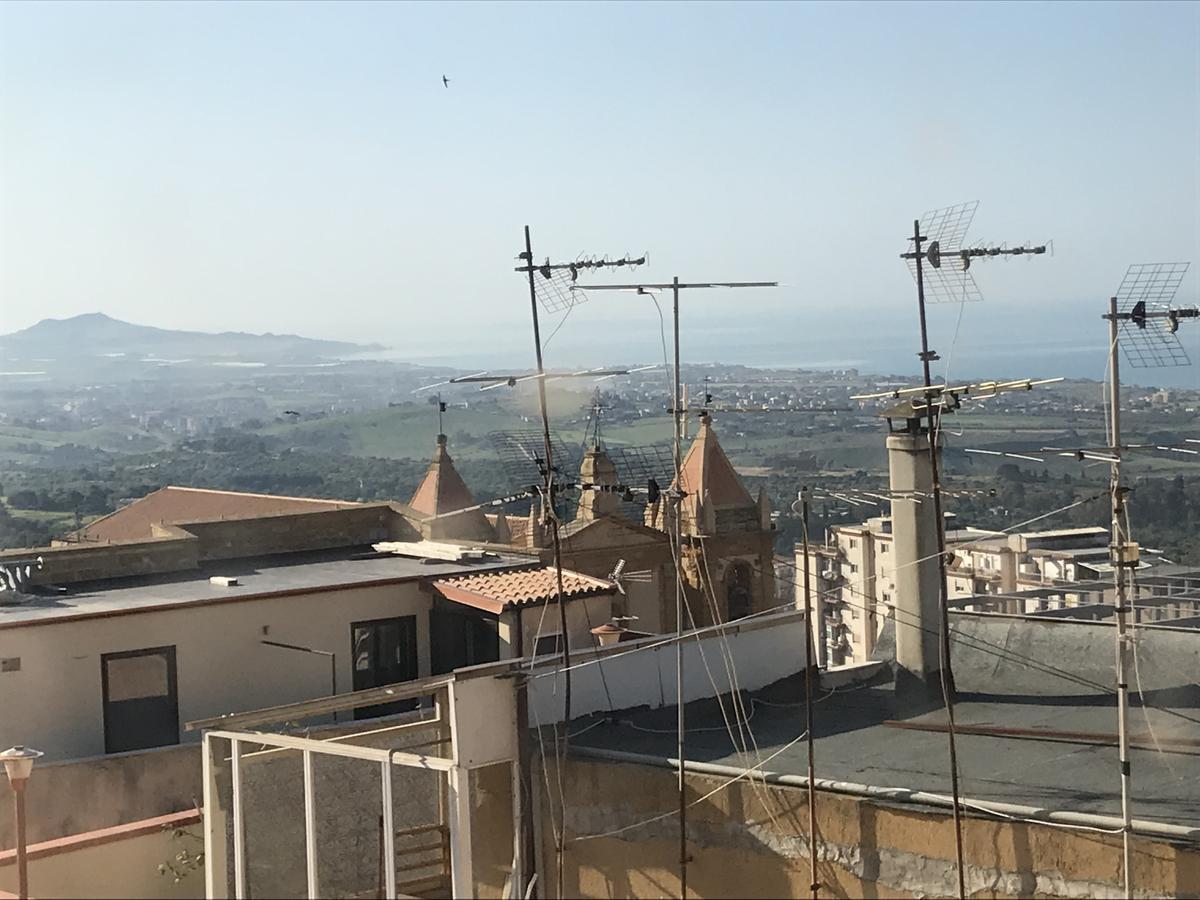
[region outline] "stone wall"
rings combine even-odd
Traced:
[[[26,559],[39,555],[43,561],[43,568],[32,576],[33,582],[39,584],[62,584],[108,578],[156,574],[197,568],[199,561],[199,541],[193,536],[178,533],[148,540],[121,542],[106,544],[61,544],[53,547],[0,551],[0,563],[10,559]]]
[[[570,758],[562,782],[570,785],[564,865],[565,895],[588,897],[678,897],[677,780],[670,769]],[[700,801],[729,779],[691,774],[687,778],[688,810],[689,855],[688,888],[696,896],[781,897],[809,896],[807,791],[802,788],[740,781]],[[822,792],[817,795],[818,873],[822,897],[948,897],[957,895],[954,831],[950,811],[870,801],[858,797]],[[1007,897],[1120,897],[1121,837],[1032,824],[968,817],[963,821],[968,896]],[[1134,842],[1134,880],[1138,896],[1196,897],[1200,878],[1200,849],[1137,837]],[[556,895],[553,837],[543,828],[541,872],[547,897]],[[666,813],[665,817],[636,828],[619,830]],[[542,794],[542,821],[549,821],[550,810]],[[547,761],[550,783],[556,783],[553,759]]]
[[[406,539],[415,534],[411,526],[387,503],[331,510],[218,521],[185,523],[180,526],[200,540],[200,561],[239,558],[363,545],[385,540]]]

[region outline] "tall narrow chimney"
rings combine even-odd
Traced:
[[[927,420],[909,401],[882,414],[888,418],[891,431],[887,438],[891,490],[894,494],[916,496],[920,503],[894,498],[891,504],[896,593],[895,598],[895,639],[898,688],[932,696],[940,692],[939,628],[940,624],[940,575],[937,554],[937,523],[933,504],[929,499],[932,487]]]

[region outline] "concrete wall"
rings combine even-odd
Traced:
[[[570,785],[565,859],[565,896],[616,898],[678,896],[678,829],[674,815],[611,836],[593,837],[676,810],[678,800],[676,775],[666,768],[573,759],[567,761],[563,782]],[[949,811],[875,803],[844,794],[817,794],[818,874],[822,897],[957,897],[953,822]],[[807,791],[800,788],[740,781],[689,808],[689,897],[800,897],[809,895]],[[970,817],[964,820],[967,896],[1008,897],[1119,897],[1120,837]],[[1200,850],[1136,838],[1134,879],[1139,896],[1195,897],[1200,883]],[[556,896],[554,849],[548,829],[542,829],[544,896]],[[686,791],[693,802],[728,780],[689,774]],[[548,760],[550,782],[555,781],[554,760]],[[550,814],[543,795],[543,821]]]
[[[387,504],[373,504],[343,509],[205,522],[185,523],[180,526],[200,540],[200,560],[244,558],[279,553],[362,545],[384,540],[405,539],[417,533]]]
[[[567,615],[567,628],[571,650],[587,651],[596,645],[595,637],[590,633],[590,629],[608,623],[612,615],[613,595],[602,595],[567,601],[566,605]],[[560,617],[557,602],[521,610],[524,646],[526,655],[533,655],[538,636],[553,637],[560,633]],[[501,657],[507,658],[506,653],[511,655],[511,648],[501,647]]]
[[[241,558],[290,552],[362,545],[382,540],[418,540],[421,534],[406,517],[412,511],[399,504],[382,503],[338,509],[248,518],[152,525],[153,539],[112,542],[59,543],[51,547],[0,551],[0,561],[42,556],[44,568],[33,576],[36,584],[59,584],[196,569],[200,561]]]
[[[29,887],[33,897],[74,898],[167,898],[171,900],[189,900],[204,896],[203,870],[182,863],[176,858],[181,852],[193,857],[204,850],[197,812],[172,815],[32,845],[29,849]],[[0,893],[17,891],[15,851],[0,852]],[[176,872],[160,872],[160,867],[169,863],[175,866]]]
[[[756,690],[803,669],[805,637],[803,613],[788,611],[701,633],[699,642],[692,640],[684,642],[685,702],[714,696],[713,683],[721,693],[731,690],[730,677],[723,661],[721,642],[727,641],[737,661],[737,689]],[[662,638],[647,638],[642,641],[624,643],[600,652],[582,653],[572,660],[573,667],[597,658],[601,663],[581,666],[572,670],[572,718],[599,712],[643,706],[658,708],[676,703],[676,644],[670,643],[633,653],[625,652],[645,644],[654,644]],[[536,671],[528,689],[532,724],[546,725],[562,719],[564,683],[561,674],[539,676],[554,669],[544,665]],[[616,656],[609,662],[602,662],[608,656]]]
[[[194,808],[201,801],[202,789],[199,747],[193,744],[79,760],[51,762],[39,761],[27,785],[27,805],[29,812],[27,841],[41,842]],[[0,848],[12,848],[15,841],[11,815],[0,815]],[[11,788],[6,778],[0,778],[0,810],[12,809]]]
[[[0,657],[21,657],[20,671],[0,673],[0,745],[26,744],[44,751],[50,760],[96,756],[104,753],[100,654],[173,645],[176,652],[180,728],[189,720],[310,699],[331,693],[330,668],[328,658],[261,645],[262,637],[336,652],[339,693],[352,689],[350,622],[415,614],[420,676],[430,672],[428,620],[430,597],[414,582],[353,588],[303,595],[240,601],[0,630]]]
[[[0,551],[0,562],[10,559],[28,559],[34,556],[42,556],[44,569],[33,574],[33,582],[41,584],[63,584],[96,579],[142,575],[197,569],[199,558],[199,542],[193,537],[177,533],[155,539],[104,544],[73,544],[44,548]]]

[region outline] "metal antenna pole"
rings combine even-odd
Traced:
[[[551,530],[560,624],[561,656],[564,679],[563,731],[560,744],[561,754],[557,761],[560,770],[557,774],[561,784],[562,774],[561,769],[568,750],[569,726],[571,715],[571,683],[570,656],[564,593],[559,525],[555,504],[554,472],[545,385],[543,357],[529,225],[524,230],[526,256],[536,359],[539,406],[542,421],[546,472],[544,478],[545,500],[549,504],[547,513]],[[565,896],[564,881],[564,853],[566,820],[566,798],[563,794],[560,805],[560,825],[556,843],[557,867],[557,889],[560,897]]]
[[[1112,528],[1110,552],[1114,571],[1117,628],[1116,673],[1118,704],[1118,744],[1120,765],[1123,847],[1123,883],[1125,896],[1131,899],[1134,890],[1131,839],[1131,799],[1132,779],[1129,749],[1129,675],[1132,638],[1129,614],[1131,610],[1127,570],[1137,568],[1138,550],[1126,526],[1126,499],[1130,490],[1121,484],[1121,462],[1126,448],[1122,443],[1118,342],[1124,337],[1122,347],[1133,367],[1148,367],[1188,365],[1191,360],[1176,335],[1181,320],[1200,320],[1200,308],[1170,306],[1190,264],[1178,262],[1130,265],[1104,317],[1109,323],[1110,350],[1111,486]]]
[[[682,534],[682,504],[684,493],[682,482],[682,442],[685,434],[687,410],[681,377],[679,299],[681,290],[725,288],[778,287],[778,282],[707,282],[683,283],[676,275],[670,283],[655,283],[596,285],[576,285],[575,289],[584,291],[601,290],[634,291],[640,294],[671,289],[673,301],[674,366],[671,407],[674,444],[675,486],[674,496],[670,498],[675,508],[673,533],[676,569],[676,652],[678,755],[679,824],[680,854],[679,864],[681,897],[687,896],[687,863],[686,798],[684,777],[685,727],[683,680],[683,642],[685,602],[683,583]]]
[[[676,614],[677,636],[676,644],[677,722],[678,799],[680,898],[687,898],[687,870],[686,789],[684,772],[685,750],[685,716],[683,678],[684,674],[684,604],[682,542],[682,423],[684,419],[681,386],[679,304],[679,279],[676,275],[672,281],[674,365],[672,406],[673,410],[673,440],[676,490],[673,500],[675,508],[673,528],[676,551]]]
[[[814,644],[812,612],[809,550],[809,490],[804,486],[801,490],[802,525],[804,598],[806,633],[805,662],[805,705],[807,744],[807,775],[809,822],[810,888],[813,900],[817,900],[820,886],[817,868],[817,848],[815,803],[816,799],[815,783],[813,698],[812,683],[814,675]],[[823,622],[820,622],[823,637]]]
[[[1111,453],[1112,557],[1116,595],[1117,641],[1116,652],[1116,672],[1118,707],[1118,745],[1120,769],[1123,852],[1123,887],[1127,900],[1133,897],[1130,794],[1131,790],[1131,770],[1129,754],[1128,721],[1129,696],[1127,675],[1129,639],[1127,631],[1127,606],[1124,550],[1127,537],[1123,528],[1123,509],[1125,491],[1121,484],[1120,384],[1118,352],[1119,329],[1118,300],[1115,296],[1110,299],[1109,315],[1110,361]]]
[[[932,480],[932,494],[939,574],[940,638],[939,647],[941,688],[947,715],[947,730],[955,835],[958,890],[960,900],[966,899],[963,844],[951,665],[945,540],[938,458],[938,433],[936,408],[941,406],[941,399],[932,388],[930,363],[937,355],[929,350],[928,341],[923,270],[922,241],[919,220],[915,220],[913,233],[921,340],[921,359],[923,367],[923,380],[926,391],[930,464]]]

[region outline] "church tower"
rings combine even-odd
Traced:
[[[414,510],[428,518],[422,525],[422,532],[428,540],[470,540],[491,542],[494,538],[493,529],[481,509],[469,509],[475,506],[474,497],[456,469],[447,449],[447,435],[438,434],[436,449],[429,468],[409,503]]]
[[[699,431],[682,461],[679,484],[683,494],[680,504],[682,539],[682,564],[692,612],[697,624],[735,620],[774,606],[774,530],[765,493],[760,491],[757,499],[752,497],[721,447],[708,413],[701,413]],[[647,508],[646,524],[670,533],[674,530],[672,500],[667,497]],[[678,485],[672,483],[672,494]]]
[[[585,453],[580,469],[580,480],[582,484],[595,485],[605,487],[614,487],[619,484],[616,466],[597,440]],[[620,498],[614,491],[581,490],[576,520],[591,521],[607,515],[620,515]]]

